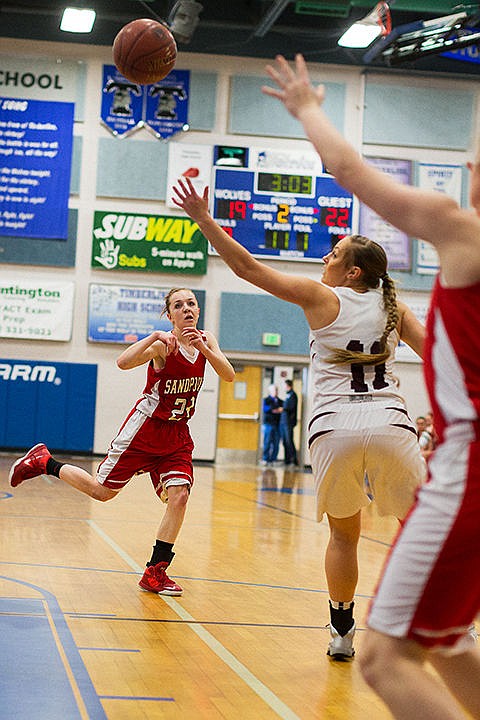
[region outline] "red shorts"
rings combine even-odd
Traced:
[[[418,500],[393,546],[369,612],[368,625],[375,630],[394,637],[407,637],[428,648],[451,652],[462,652],[467,630],[480,610],[480,576],[477,571],[478,551],[480,544],[480,441],[467,442],[462,436],[451,438],[437,447],[429,463],[430,479],[419,491]]]
[[[194,445],[187,425],[150,417],[134,408],[126,419],[112,443],[105,458],[100,464],[97,471],[98,482],[115,491],[121,490],[135,474],[149,473],[156,493],[162,500],[166,500],[166,488],[173,485],[193,485],[193,475],[192,456]]]

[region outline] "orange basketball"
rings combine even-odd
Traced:
[[[118,70],[130,81],[139,84],[152,84],[165,78],[175,65],[177,54],[177,48],[175,40],[167,26],[152,19],[136,19],[123,27],[116,36],[113,45],[113,59]]]

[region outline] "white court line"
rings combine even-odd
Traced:
[[[182,620],[187,621],[188,626],[221,660],[273,710],[284,720],[301,720],[298,716],[252,673],[210,633],[202,626],[173,598],[165,596],[160,597]],[[144,569],[140,566],[107,534],[92,520],[86,521],[99,536],[136,572],[142,574]]]

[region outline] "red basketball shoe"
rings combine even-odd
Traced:
[[[166,575],[166,569],[169,563],[165,562],[161,562],[156,565],[147,567],[139,583],[139,585],[142,589],[162,595],[175,596],[182,595],[183,589]]]
[[[26,480],[45,474],[47,462],[51,456],[49,450],[42,442],[33,447],[22,457],[17,460],[11,467],[9,475],[9,482],[12,487],[16,487]]]

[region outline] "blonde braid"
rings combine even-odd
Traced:
[[[387,320],[385,329],[380,340],[380,346],[382,351],[386,350],[388,337],[390,334],[397,326],[399,318],[399,314],[396,295],[395,284],[392,278],[387,273],[382,277],[383,285],[383,292],[384,306],[387,313]]]

